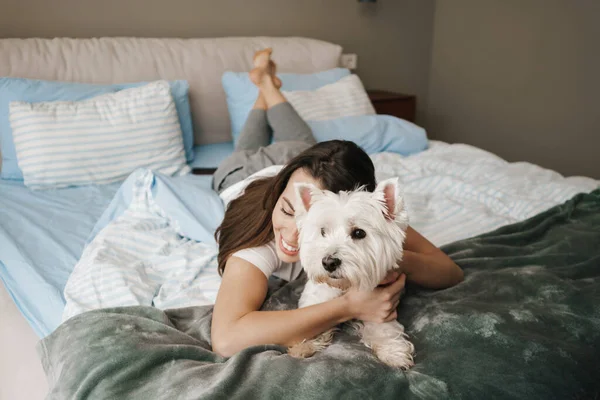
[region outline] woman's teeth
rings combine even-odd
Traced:
[[[291,252],[296,252],[300,249],[292,246],[287,243],[282,236],[282,244],[285,249]]]

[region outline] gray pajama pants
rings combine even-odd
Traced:
[[[286,164],[293,158],[316,143],[310,128],[289,103],[285,102],[275,105],[267,110],[253,109],[250,114],[239,137],[234,153],[224,160],[213,175],[213,189],[220,193],[228,187],[269,166]],[[272,132],[274,143],[270,144]]]

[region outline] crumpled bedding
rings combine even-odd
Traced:
[[[416,348],[416,366],[405,373],[382,365],[350,332],[343,331],[335,337],[333,345],[309,359],[299,360],[288,356],[283,347],[274,345],[250,347],[227,359],[211,352],[210,339],[211,306],[193,307],[162,311],[151,307],[124,307],[91,311],[71,318],[41,342],[38,349],[49,379],[50,399],[255,399],[333,399],[466,399],[499,398],[522,399],[583,399],[600,397],[600,329],[600,189],[573,198],[521,222],[507,225],[488,233],[455,242],[442,247],[465,271],[465,281],[447,290],[432,291],[409,286],[399,308],[399,316]],[[291,282],[273,281],[264,309],[295,308],[305,280]]]

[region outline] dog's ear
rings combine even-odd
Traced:
[[[296,183],[294,184],[296,195],[296,206],[301,208],[302,211],[308,212],[312,203],[313,196],[319,189],[315,186],[311,184],[307,183]]]
[[[373,195],[385,205],[386,212],[383,214],[387,220],[395,220],[399,216],[404,214],[404,207],[403,196],[400,189],[398,178],[394,177],[383,181],[378,184]]]

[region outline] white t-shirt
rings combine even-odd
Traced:
[[[291,281],[297,278],[302,271],[302,268],[300,262],[288,263],[281,261],[277,255],[275,245],[275,240],[265,245],[259,247],[244,249],[236,252],[231,255],[245,260],[251,263],[261,270],[266,275],[267,279],[272,275],[287,281]]]

